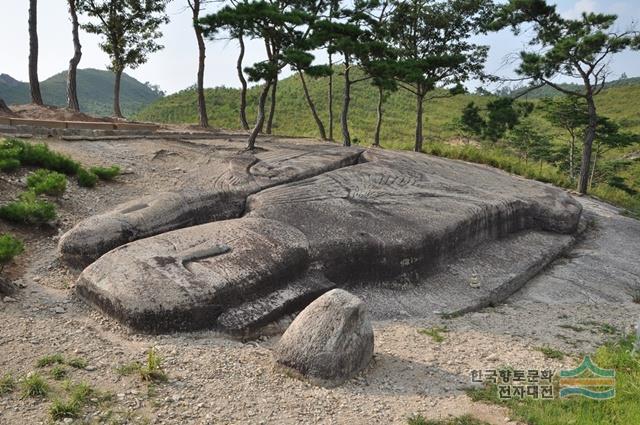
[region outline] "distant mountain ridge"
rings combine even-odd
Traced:
[[[114,76],[112,72],[94,69],[79,69],[77,78],[78,84],[78,94],[81,111],[92,115],[107,116],[112,115]],[[142,83],[126,74],[123,74],[121,85],[121,107],[125,116],[131,116],[165,95],[155,87]],[[8,105],[30,103],[29,83],[19,81],[7,74],[0,74],[0,96]],[[67,71],[64,71],[40,82],[44,103],[56,106],[66,106],[67,101],[66,94],[66,87]]]

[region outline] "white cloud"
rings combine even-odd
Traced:
[[[573,6],[573,7],[569,9],[562,12],[563,17],[573,19],[580,17],[584,12],[594,12],[598,9],[596,0],[578,0]]]

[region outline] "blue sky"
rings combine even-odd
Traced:
[[[186,0],[173,0],[168,7],[171,22],[163,28],[165,49],[151,56],[149,62],[135,70],[127,69],[127,73],[142,81],[157,84],[170,93],[186,88],[195,82],[197,65],[197,49],[190,21],[190,10],[185,10]],[[71,30],[66,7],[66,0],[39,0],[39,27],[40,45],[39,74],[41,79],[45,79],[67,68],[69,59],[72,55]],[[3,0],[0,9],[0,73],[6,73],[22,81],[28,80],[28,41],[27,20],[28,0]],[[605,12],[619,14],[619,28],[625,29],[640,17],[639,0],[560,0],[555,2],[566,17],[577,17],[583,11]],[[206,80],[206,86],[238,86],[235,66],[237,47],[234,42],[224,41],[208,42]],[[492,46],[486,68],[489,72],[510,76],[513,65],[508,58],[522,49],[527,39],[523,37],[516,38],[508,30],[481,38],[482,43]],[[81,32],[83,56],[79,67],[104,69],[109,60],[98,47],[98,37]],[[611,64],[612,77],[616,78],[625,71],[629,76],[640,75],[640,52],[626,52],[615,57]],[[258,43],[248,43],[246,63],[254,62],[263,58],[263,47]]]

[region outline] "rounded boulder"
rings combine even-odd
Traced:
[[[278,365],[303,377],[316,384],[328,387],[337,386],[354,376],[368,365],[373,356],[374,346],[374,338],[373,329],[364,304],[359,298],[342,289],[334,289],[317,298],[300,313],[285,332],[275,348],[275,360]]]

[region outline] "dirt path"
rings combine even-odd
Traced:
[[[270,349],[278,337],[245,343],[232,341],[211,331],[169,335],[151,336],[134,334],[77,300],[72,289],[77,273],[58,262],[55,251],[58,236],[79,219],[128,199],[182,183],[190,165],[207,161],[207,155],[215,155],[218,144],[200,145],[142,140],[133,142],[51,143],[52,148],[66,152],[87,164],[119,164],[128,172],[116,182],[89,191],[72,183],[59,205],[60,217],[57,228],[34,232],[0,223],[0,233],[9,230],[26,240],[27,250],[7,274],[23,288],[8,301],[0,303],[0,376],[9,373],[18,379],[38,370],[55,387],[49,399],[22,398],[19,389],[0,397],[0,424],[49,423],[48,410],[56,394],[63,394],[62,384],[48,376],[50,368],[37,369],[37,359],[57,352],[68,358],[80,357],[88,361],[87,369],[67,369],[72,382],[85,381],[102,394],[112,394],[110,402],[94,395],[76,423],[107,423],[117,419],[121,423],[208,424],[264,423],[269,424],[332,423],[336,424],[405,423],[408,416],[418,413],[433,419],[469,413],[492,424],[514,423],[505,409],[472,402],[463,392],[470,384],[470,370],[502,367],[556,369],[576,365],[581,353],[590,352],[604,341],[630,331],[640,314],[640,306],[632,302],[631,290],[639,288],[637,264],[639,222],[620,217],[615,210],[590,200],[584,205],[598,223],[598,232],[575,248],[576,255],[557,261],[506,304],[448,320],[435,315],[419,319],[375,322],[376,344],[374,362],[362,375],[336,389],[317,388],[273,370]],[[157,384],[144,383],[138,375],[122,376],[115,368],[133,361],[144,361],[147,349],[155,346],[162,358],[169,382]],[[546,359],[536,347],[549,346],[569,354],[562,360]],[[441,343],[418,331],[436,326],[446,328]],[[17,193],[24,178],[22,174],[11,177]],[[557,291],[553,301],[542,296]],[[578,274],[589,263],[590,273]],[[607,275],[606,282],[595,269]],[[592,296],[600,291],[608,295]]]

